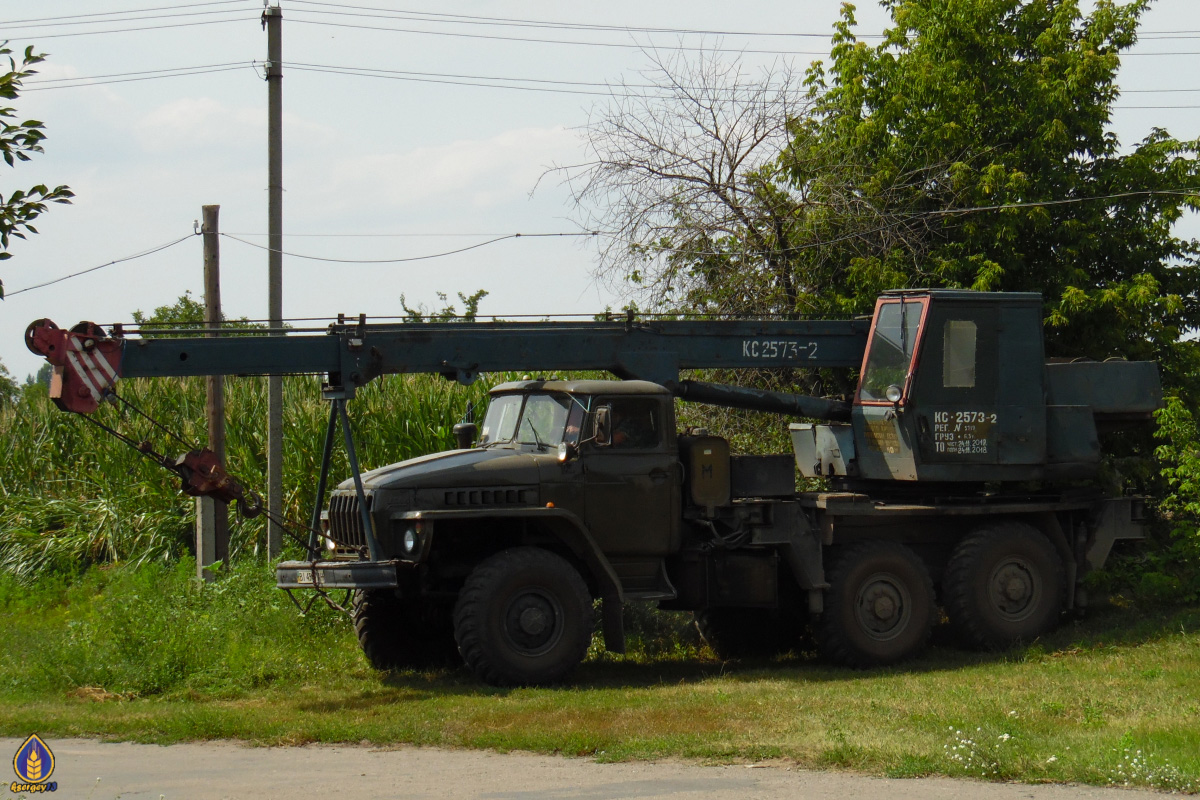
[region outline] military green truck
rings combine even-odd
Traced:
[[[467,382],[482,370],[604,368],[625,380],[525,380],[497,385],[482,421],[457,425],[458,448],[355,474],[331,492],[328,508],[314,513],[309,559],[279,563],[276,580],[282,589],[351,590],[357,635],[368,660],[379,669],[420,666],[459,656],[485,683],[537,686],[562,681],[583,658],[591,640],[596,599],[607,649],[623,652],[622,606],[637,601],[693,612],[703,638],[724,658],[771,655],[801,646],[810,632],[827,659],[857,667],[911,659],[925,645],[942,608],[964,644],[991,649],[1032,640],[1087,603],[1081,579],[1104,563],[1115,540],[1142,538],[1146,521],[1140,498],[1106,495],[1096,484],[1104,432],[1147,422],[1162,402],[1157,368],[1145,362],[1047,360],[1044,355],[1041,300],[1038,294],[906,289],[881,296],[870,321],[738,323],[618,320],[576,324],[407,326],[404,331],[349,324],[329,331],[336,344],[290,371],[327,371],[326,393],[334,402],[318,494],[319,507],[339,418],[355,465],[345,402],[353,386],[387,372],[435,371]],[[761,410],[815,421],[790,423],[793,454],[731,455],[727,440],[701,429],[676,430],[676,399]],[[681,368],[735,366],[856,368],[857,390],[847,398],[814,398],[679,379]],[[153,353],[133,356],[145,340],[121,344],[126,374],[283,371],[273,350],[256,361],[240,350],[212,351],[212,340],[150,340]]]

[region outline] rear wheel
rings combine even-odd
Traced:
[[[454,612],[455,637],[463,659],[482,681],[494,685],[544,685],[559,682],[584,659],[592,635],[592,602],[585,583],[574,567],[562,557],[540,548],[522,547],[506,550],[480,563],[466,579]]]
[[[821,654],[834,662],[857,667],[891,664],[914,656],[926,645],[934,623],[936,609],[931,578],[924,564],[909,548],[894,542],[866,541],[850,547],[838,557],[829,575],[830,586],[819,625]]]
[[[1064,604],[1065,576],[1062,561],[1055,547],[1040,531],[1025,523],[1007,522],[983,528],[967,536],[956,548],[950,559],[944,582],[947,615],[959,636],[968,644],[985,649],[1002,649],[1023,641],[1030,641],[1056,626]]]
[[[357,590],[353,596],[352,617],[360,646],[372,666],[380,670],[442,666],[452,663],[457,655],[453,635],[451,611],[448,605],[438,605],[419,600],[402,600],[392,589]]]

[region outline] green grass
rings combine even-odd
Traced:
[[[33,588],[0,578],[0,628],[6,632],[0,667],[0,735],[98,736],[154,742],[230,738],[265,744],[370,741],[586,755],[613,760],[677,757],[708,762],[767,761],[892,776],[946,775],[1035,782],[1072,781],[1197,791],[1200,771],[1200,609],[1141,612],[1109,606],[1024,650],[998,656],[969,653],[942,644],[905,668],[857,671],[829,668],[804,655],[768,662],[724,664],[678,632],[679,617],[634,619],[642,635],[631,657],[594,653],[566,687],[502,690],[479,685],[464,669],[379,675],[365,666],[345,618],[324,608],[303,619],[271,585],[266,565],[244,564],[216,585],[193,584],[187,560],[178,565],[90,571],[74,583],[42,581]]]

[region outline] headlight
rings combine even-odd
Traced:
[[[419,537],[417,532],[413,526],[405,529],[402,539],[402,547],[406,555],[411,555],[417,550],[419,542]]]

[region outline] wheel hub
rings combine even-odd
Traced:
[[[873,638],[884,640],[891,638],[904,629],[905,623],[910,611],[910,604],[906,589],[899,580],[889,575],[875,575],[864,584],[859,594],[856,606],[856,615],[862,629]]]
[[[546,629],[548,622],[544,610],[536,607],[530,607],[522,611],[519,618],[520,628],[524,633],[535,636],[542,633]]]
[[[1040,594],[1040,585],[1036,577],[1036,571],[1023,559],[1013,557],[996,566],[989,583],[989,596],[994,607],[1003,615],[1011,620],[1021,620],[1037,607],[1037,599]]]
[[[525,656],[538,656],[552,649],[562,635],[562,627],[559,623],[563,616],[563,610],[557,600],[549,594],[530,590],[517,595],[509,604],[504,617],[504,634],[515,650]]]

